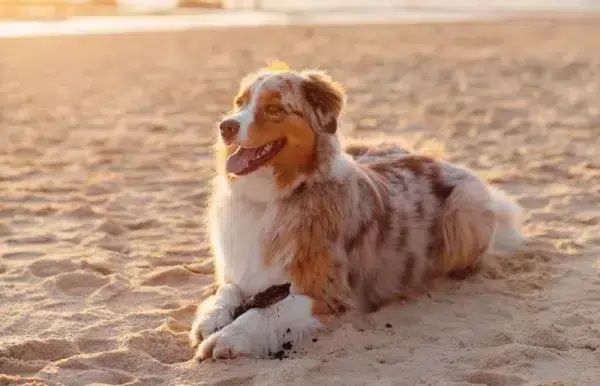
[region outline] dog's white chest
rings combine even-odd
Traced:
[[[224,281],[233,283],[239,286],[245,296],[250,296],[267,288],[272,285],[288,282],[282,262],[267,266],[264,261],[265,237],[273,228],[276,217],[276,208],[267,204],[261,204],[242,199],[235,194],[224,198],[220,208],[213,219],[212,240],[218,270]]]

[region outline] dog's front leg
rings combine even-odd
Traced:
[[[211,335],[200,344],[196,356],[200,360],[211,358],[218,359],[227,359],[241,356],[258,357],[266,357],[271,353],[275,353],[290,345],[294,344],[311,333],[324,326],[318,318],[313,315],[313,301],[310,297],[303,295],[290,295],[277,303],[266,308],[255,308],[248,311],[221,330]]]
[[[198,308],[192,327],[190,334],[190,339],[192,346],[196,347],[202,340],[207,338],[212,334],[220,330],[232,322],[235,310],[242,302],[242,294],[238,286],[232,283],[228,283],[223,285],[217,290],[216,294],[206,299]]]

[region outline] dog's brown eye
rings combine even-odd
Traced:
[[[244,100],[241,98],[239,98],[234,101],[235,105],[235,106],[239,108],[240,107],[244,104]]]
[[[265,109],[266,114],[271,115],[277,115],[283,113],[283,109],[281,106],[275,105],[267,105]]]

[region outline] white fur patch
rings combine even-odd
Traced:
[[[289,342],[292,347],[305,337],[323,326],[321,322],[312,315],[312,299],[302,295],[290,295],[285,299],[265,309],[251,309],[223,329],[213,334],[203,341],[196,352],[199,359],[213,358],[217,359],[234,358],[240,356],[264,357],[283,349],[283,344]]]
[[[192,326],[190,336],[191,340],[194,345],[198,344],[201,337],[205,338],[224,327],[233,321],[233,315],[235,310],[242,302],[242,295],[240,289],[235,285],[231,283],[227,283],[219,288],[216,294],[202,303],[199,308]]]
[[[491,198],[490,207],[496,214],[496,226],[493,243],[491,248],[493,252],[511,253],[520,249],[526,241],[526,238],[521,231],[523,211],[519,205],[504,192],[496,188],[490,186],[488,189]]]
[[[335,157],[332,161],[331,166],[331,176],[339,180],[343,180],[347,176],[354,170],[353,161],[349,155],[344,153],[341,153]]]
[[[276,200],[277,188],[274,176],[273,168],[269,166],[264,166],[245,176],[239,178],[232,182],[231,190],[235,196],[244,196],[254,202],[257,203],[267,204],[272,203]]]
[[[249,130],[254,120],[256,109],[260,100],[262,89],[268,77],[263,80],[258,82],[251,87],[250,92],[250,99],[246,106],[230,118],[239,121],[240,127],[237,140],[242,146],[249,136]]]
[[[266,234],[275,227],[276,207],[270,203],[275,201],[272,195],[268,176],[272,171],[265,169],[231,182],[228,193],[222,188],[217,192],[216,197],[219,201],[214,202],[211,214],[211,239],[215,256],[215,261],[218,278],[220,283],[234,283],[239,287],[244,296],[250,296],[267,288],[272,285],[282,284],[288,281],[282,265],[265,266],[264,261],[263,242]],[[226,181],[221,184],[226,186]]]
[[[246,106],[231,118],[238,121],[240,125],[240,129],[238,135],[238,142],[242,143],[248,139],[249,129],[253,122],[254,117],[254,113],[253,109],[250,104]]]

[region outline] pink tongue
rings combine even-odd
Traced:
[[[236,152],[228,157],[226,164],[226,170],[230,173],[235,174],[239,174],[244,172],[249,166],[251,161],[256,157],[258,148],[252,149],[246,149],[240,147]]]

